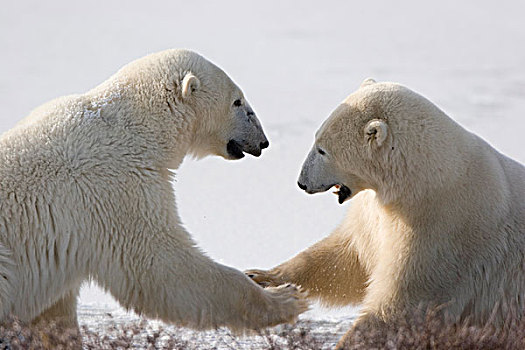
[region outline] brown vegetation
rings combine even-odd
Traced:
[[[235,337],[225,330],[214,332],[187,332],[182,329],[168,326],[156,326],[145,320],[121,324],[113,323],[98,332],[82,325],[80,335],[74,331],[65,329],[53,323],[44,328],[30,328],[15,319],[0,326],[0,349],[65,349],[80,348],[80,339],[84,349],[260,349],[276,350],[283,349],[332,349],[339,335],[329,332],[316,332],[319,322],[300,321],[294,326],[283,326],[262,331],[252,337]],[[346,344],[346,348],[353,349],[525,349],[525,320],[509,322],[506,332],[488,325],[484,327],[474,327],[443,322],[430,311],[425,314],[414,314],[401,316],[381,329],[354,329]]]

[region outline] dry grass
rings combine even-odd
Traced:
[[[504,349],[525,349],[525,319],[520,320],[509,317],[506,322],[504,329],[496,328],[489,324],[482,327],[471,326],[466,323],[460,324],[444,321],[442,317],[438,317],[436,312],[432,311],[408,313],[401,315],[391,322],[371,329],[357,326],[352,331],[345,344],[345,349],[359,350],[370,349],[477,349],[481,350]]]
[[[315,330],[319,323],[303,321],[294,326],[284,326],[262,331],[256,336],[245,338],[237,338],[224,330],[220,332],[188,332],[181,329],[168,326],[156,326],[146,321],[131,322],[122,324],[112,323],[101,331],[95,331],[82,325],[79,335],[76,331],[66,330],[55,324],[48,325],[45,329],[30,329],[15,319],[0,326],[0,349],[69,349],[73,348],[96,349],[269,349],[273,350],[288,349],[309,349],[313,350],[333,348],[334,342],[338,336],[330,332],[321,333]],[[444,322],[430,312],[425,314],[404,315],[380,329],[354,329],[345,346],[349,349],[525,349],[525,320],[511,322],[505,332],[489,326],[479,327],[460,326]],[[78,341],[82,339],[82,347]]]
[[[132,322],[123,324],[114,323],[104,328],[104,332],[96,332],[85,326],[80,326],[80,337],[77,331],[65,329],[55,324],[51,324],[43,328],[28,327],[16,319],[12,319],[0,326],[0,349],[73,349],[77,348],[90,349],[246,349],[310,349],[314,350],[327,348],[321,336],[314,337],[310,333],[307,322],[303,322],[303,326],[285,326],[269,330],[260,331],[256,336],[248,338],[238,338],[226,331],[216,333],[212,341],[207,337],[201,337],[199,332],[185,332],[177,333],[178,328],[155,326],[145,321]],[[250,338],[258,339],[251,344]]]

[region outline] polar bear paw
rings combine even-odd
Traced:
[[[284,284],[288,282],[283,278],[279,272],[272,270],[265,270],[252,269],[244,271],[245,275],[251,279],[256,283],[265,288],[268,287],[276,287]]]
[[[302,287],[291,284],[286,284],[275,287],[270,287],[263,289],[270,302],[270,306],[273,311],[271,314],[275,316],[272,320],[269,320],[268,327],[282,323],[291,323],[295,322],[299,314],[303,313],[309,309],[309,303],[307,300],[307,293],[300,288]]]

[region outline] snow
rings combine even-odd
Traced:
[[[204,250],[216,260],[240,269],[271,267],[289,258],[329,233],[342,218],[348,203],[341,207],[334,196],[327,194],[309,196],[298,189],[296,182],[301,164],[312,144],[314,132],[340,101],[369,76],[381,81],[397,81],[427,96],[461,124],[485,139],[500,151],[521,162],[525,162],[525,48],[524,1],[441,1],[432,3],[413,0],[387,1],[271,1],[257,2],[230,0],[217,2],[193,1],[106,1],[74,2],[44,1],[5,2],[0,13],[0,132],[7,130],[41,103],[62,95],[84,92],[102,82],[125,64],[146,54],[168,48],[183,47],[194,49],[224,68],[242,88],[262,123],[270,141],[270,148],[258,159],[249,157],[235,163],[212,157],[199,161],[185,160],[174,184],[182,220]],[[80,295],[80,310],[116,304],[110,296],[93,286],[85,286]],[[332,311],[317,306],[301,319],[329,319],[355,315],[356,308]]]
[[[269,343],[269,339],[275,343],[285,345],[281,348],[303,349],[301,345],[293,347],[285,346],[289,343],[291,334],[304,331],[308,337],[302,341],[309,348],[318,349],[333,349],[340,337],[344,335],[351,325],[355,318],[353,316],[341,318],[306,319],[300,320],[292,326],[288,325],[280,325],[268,330],[237,335],[232,334],[226,327],[215,330],[197,331],[164,324],[160,321],[143,319],[133,313],[126,312],[121,308],[108,305],[91,305],[83,304],[78,307],[78,314],[80,325],[87,327],[88,331],[114,339],[124,334],[135,333],[131,342],[134,348],[147,348],[145,338],[159,332],[160,339],[174,339],[184,341],[188,341],[192,349],[274,349]],[[168,348],[160,342],[156,344],[158,348]]]

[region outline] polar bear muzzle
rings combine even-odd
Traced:
[[[344,184],[339,172],[332,164],[326,151],[316,145],[314,145],[303,164],[298,181],[298,186],[303,190],[309,194],[324,192],[335,186],[337,190],[333,192],[338,196],[338,201],[341,205],[348,199],[352,197],[352,192],[350,188]]]
[[[269,142],[263,130],[262,126],[251,107],[246,101],[236,100],[233,105],[234,107],[234,126],[229,138],[226,148],[229,157],[233,159],[240,159],[244,157],[244,153],[248,153],[258,158],[261,154],[263,149],[269,147]]]

